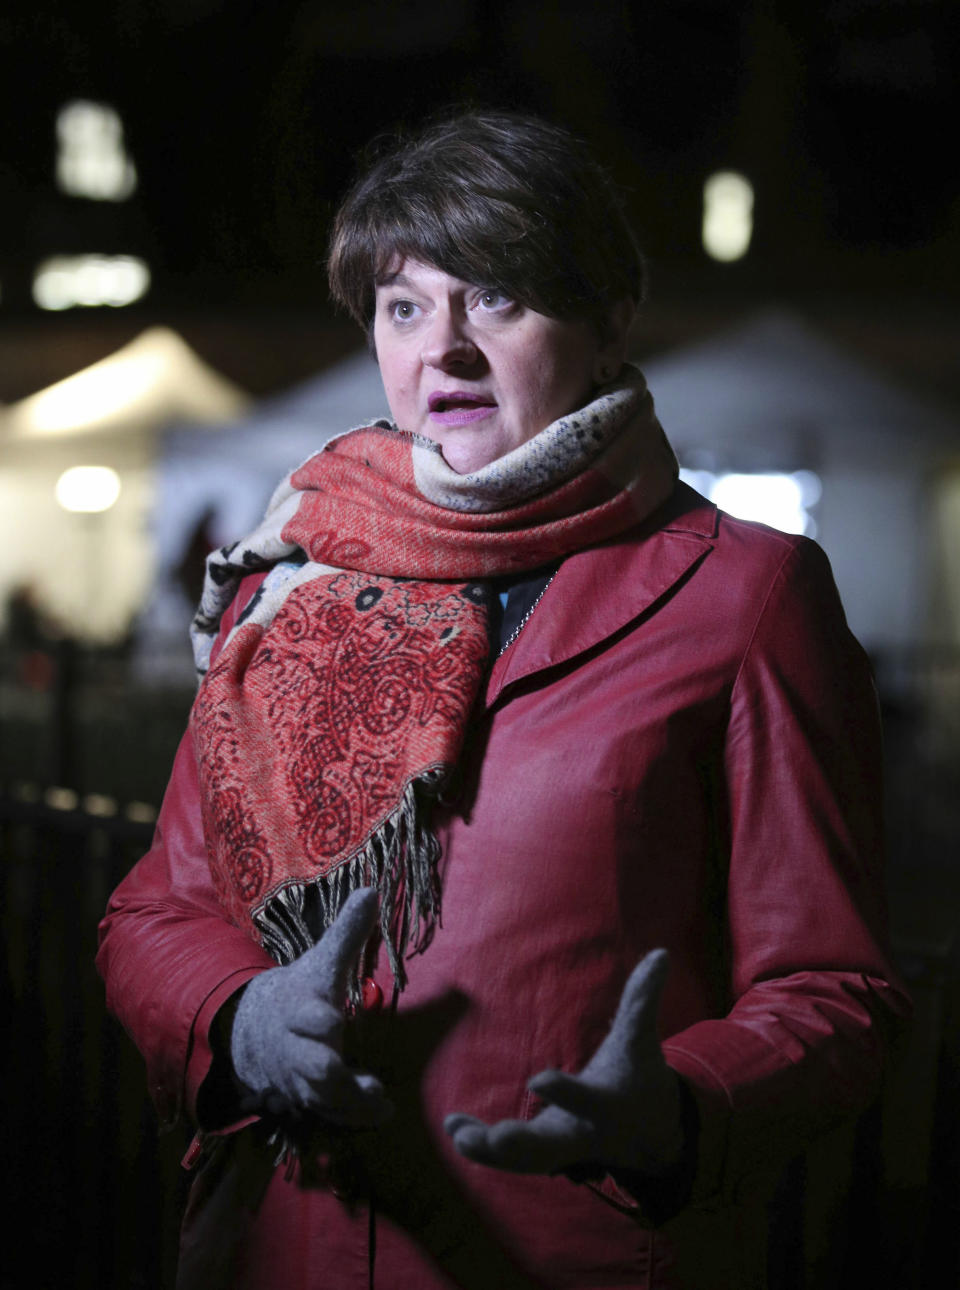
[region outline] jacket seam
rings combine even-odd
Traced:
[[[781,581],[785,567],[800,549],[798,545],[791,544],[781,560],[773,574],[744,649],[731,690],[731,700],[739,685],[743,674],[771,600]]]

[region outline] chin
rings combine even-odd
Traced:
[[[485,444],[454,441],[441,445],[442,455],[452,470],[459,474],[473,473],[492,463],[513,450],[519,444],[498,442]]]
[[[496,454],[488,455],[480,454],[475,457],[469,454],[461,454],[453,453],[449,455],[445,451],[443,455],[447,463],[454,472],[461,475],[472,473],[481,469],[495,460],[503,454]]]

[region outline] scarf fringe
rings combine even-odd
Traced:
[[[403,960],[428,948],[440,919],[440,886],[438,870],[441,847],[429,824],[430,810],[447,779],[448,767],[433,767],[408,783],[396,808],[366,840],[362,849],[330,873],[309,883],[291,882],[272,894],[252,916],[265,948],[280,965],[290,963],[315,944],[316,932],[311,929],[307,912],[311,892],[316,893],[324,931],[332,925],[350,894],[363,887],[374,887],[378,891],[380,910],[379,929],[397,990],[405,988],[407,977]],[[363,964],[370,951],[369,945],[359,963],[352,967],[348,981],[348,999],[358,1005]]]

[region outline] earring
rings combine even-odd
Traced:
[[[600,365],[598,372],[598,383],[602,384],[607,382],[611,376],[611,368],[605,363]]]

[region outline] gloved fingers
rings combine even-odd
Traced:
[[[630,1050],[637,1054],[660,1049],[656,1026],[660,1001],[669,969],[669,957],[666,949],[655,949],[646,955],[633,970],[624,987],[612,1027],[596,1054],[584,1070],[591,1070],[597,1058],[607,1050]]]
[[[318,1089],[326,1087],[333,1092],[352,1075],[338,1051],[322,1042],[300,1036],[290,1036],[283,1055],[286,1070],[293,1076],[300,1077]]]
[[[355,1072],[345,1065],[339,1055],[331,1050],[323,1051],[322,1045],[311,1045],[315,1050],[293,1067],[282,1082],[283,1090],[294,1105],[314,1111],[332,1122],[354,1126],[382,1123],[393,1110],[380,1083],[371,1075]]]
[[[544,1101],[590,1123],[609,1106],[610,1097],[580,1077],[556,1070],[544,1070],[528,1080],[528,1088]]]
[[[476,1118],[463,1113],[453,1113],[444,1118],[444,1128],[453,1141],[453,1145],[460,1154],[474,1162],[496,1167],[502,1167],[502,1163],[491,1141],[492,1126]],[[514,1124],[521,1123],[513,1120]]]
[[[310,969],[323,992],[335,1002],[341,1001],[345,993],[349,974],[376,925],[378,916],[378,897],[374,888],[361,888],[349,896],[337,917],[318,943],[297,962],[312,959]]]
[[[322,1043],[337,1050],[341,1047],[344,1019],[342,1010],[323,998],[315,997],[297,1002],[287,1021],[288,1030],[294,1035]]]
[[[260,1072],[260,1093],[252,1091],[245,1109],[252,1113],[263,1111],[275,1116],[299,1119],[309,1112],[346,1127],[374,1127],[385,1122],[392,1114],[393,1108],[380,1083],[374,1076],[348,1068],[338,1053],[315,1041],[297,1038],[287,1040],[282,1061],[276,1061]]]
[[[452,1138],[463,1130],[474,1127],[486,1130],[486,1124],[477,1118],[461,1112],[453,1112],[446,1115],[443,1122],[444,1131]],[[462,1140],[467,1141],[467,1136]]]
[[[657,1069],[646,1067],[646,1078],[640,1071],[634,1071],[635,1085],[623,1081],[607,1087],[594,1085],[582,1078],[560,1071],[546,1070],[528,1081],[528,1087],[549,1104],[539,1119],[545,1120],[551,1115],[565,1113],[576,1120],[583,1130],[583,1160],[596,1161],[638,1169],[659,1171],[670,1166],[678,1159],[684,1145],[677,1076],[662,1063]]]
[[[474,1162],[519,1173],[553,1174],[561,1171],[575,1161],[590,1156],[591,1138],[569,1117],[547,1121],[545,1112],[530,1121],[507,1119],[491,1125],[462,1113],[454,1113],[445,1117],[444,1126],[458,1152]]]
[[[332,1085],[328,1080],[321,1089],[317,1090],[317,1097],[312,1106],[321,1117],[331,1122],[345,1127],[358,1128],[376,1127],[389,1119],[393,1112],[393,1107],[380,1084],[370,1075],[363,1083],[360,1076],[345,1069]]]

